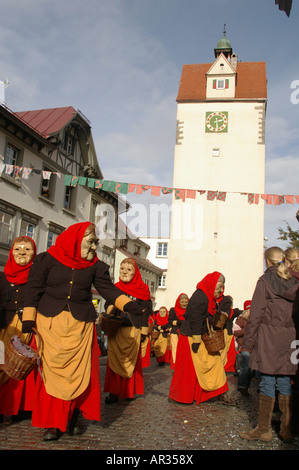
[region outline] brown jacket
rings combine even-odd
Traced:
[[[114,304],[116,299],[123,294],[112,282],[110,278],[108,265],[100,261],[85,269],[76,269],[70,268],[62,264],[48,253],[44,252],[35,257],[29,273],[25,299],[25,307],[35,307],[40,314],[49,317],[54,317],[64,310],[69,310],[77,320],[88,322],[96,320],[97,316],[92,300],[91,287],[93,285],[101,296],[110,303]]]
[[[15,314],[19,314],[20,318],[22,317],[22,309],[23,311],[25,292],[28,284],[14,285],[9,282],[6,277],[4,272],[0,272],[0,328],[3,328],[10,324]]]
[[[276,267],[271,266],[257,282],[250,309],[250,316],[246,325],[243,343],[243,349],[247,349],[251,351],[250,364],[250,368],[265,374],[274,375],[295,375],[297,368],[297,364],[292,364],[291,357],[294,350],[291,346],[296,337],[296,333],[292,316],[293,302],[296,292],[298,284],[294,278],[286,281],[282,279],[278,276]]]

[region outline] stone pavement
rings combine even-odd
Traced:
[[[198,450],[214,450],[218,451],[229,450],[299,450],[299,436],[295,436],[293,444],[284,444],[277,436],[277,423],[273,422],[274,437],[270,443],[244,441],[239,436],[239,431],[248,429],[254,426],[257,418],[258,388],[257,380],[253,380],[249,397],[242,397],[237,390],[237,377],[232,375],[228,377],[230,391],[238,403],[236,407],[229,407],[216,400],[198,405],[182,405],[169,402],[167,397],[173,372],[168,365],[160,367],[156,364],[156,359],[151,357],[151,367],[144,369],[145,395],[128,402],[124,400],[112,405],[104,404],[105,393],[102,394],[102,420],[98,423],[88,423],[86,431],[82,436],[71,436],[64,434],[58,441],[42,442],[43,430],[32,427],[30,419],[16,422],[6,418],[0,425],[0,450],[69,450],[109,451],[109,455],[121,455],[122,451],[138,451],[152,451],[152,453],[171,451],[175,453],[196,454]],[[104,381],[107,357],[100,357],[100,364],[102,385]],[[280,414],[276,411],[273,417],[278,421]]]

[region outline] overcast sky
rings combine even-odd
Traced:
[[[11,2],[0,0],[0,80],[10,80],[6,91],[6,104],[13,111],[69,106],[79,109],[90,120],[99,162],[105,179],[162,186],[172,186],[172,177],[176,123],[176,98],[183,64],[200,63],[213,63],[216,44],[222,36],[224,22],[234,51],[242,61],[266,61],[268,83],[268,100],[266,122],[266,193],[283,194],[299,194],[298,170],[299,137],[298,126],[299,104],[299,85],[298,34],[299,6],[294,0],[290,17],[278,9],[274,0],[87,0],[15,0]],[[265,236],[269,238],[268,245],[278,244],[278,227],[285,227],[284,219],[295,229],[299,228],[295,216],[299,205],[265,206]],[[156,200],[148,195],[132,198],[133,203],[152,203]],[[168,202],[160,197],[157,203]]]

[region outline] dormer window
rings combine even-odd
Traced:
[[[222,89],[228,89],[229,87],[229,79],[217,79],[213,80],[213,89],[221,90]]]

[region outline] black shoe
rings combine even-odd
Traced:
[[[68,434],[71,435],[82,435],[86,430],[86,426],[84,426],[82,415],[80,411],[81,410],[75,409],[73,413],[72,417],[68,425]]]
[[[110,393],[105,399],[105,404],[112,404],[118,402],[118,398],[117,396]]]
[[[43,436],[43,441],[48,441],[57,440],[60,438],[61,434],[60,430],[57,428],[47,428]]]
[[[249,396],[249,393],[247,388],[245,388],[239,387],[238,390],[243,396]]]

